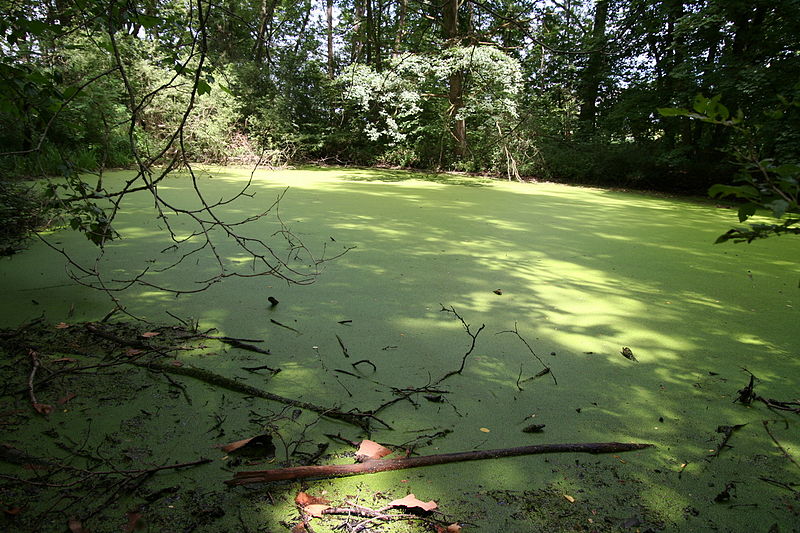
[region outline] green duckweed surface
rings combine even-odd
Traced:
[[[416,441],[419,455],[562,442],[644,441],[656,447],[626,454],[528,456],[430,467],[347,478],[229,488],[222,483],[238,470],[271,468],[270,464],[233,458],[214,446],[268,432],[275,434],[276,464],[286,460],[286,447],[313,454],[321,442],[330,444],[319,463],[352,462],[352,447],[324,435],[333,433],[356,442],[367,435],[356,428],[181,376],[166,377],[135,367],[79,376],[39,388],[39,400],[58,406],[47,418],[32,414],[26,388],[31,363],[23,353],[5,353],[2,441],[33,456],[73,462],[78,451],[131,469],[208,458],[214,462],[185,470],[160,472],[110,498],[87,488],[2,485],[7,527],[21,531],[64,531],[71,516],[93,531],[123,531],[130,511],[140,512],[139,526],[149,531],[286,531],[299,520],[293,497],[300,489],[339,504],[352,500],[375,508],[409,493],[438,502],[441,523],[461,523],[464,531],[799,531],[800,481],[800,461],[800,414],[733,402],[753,373],[757,396],[797,402],[800,334],[800,239],[776,238],[750,244],[712,244],[736,219],[734,211],[703,202],[553,184],[521,184],[390,171],[314,168],[255,173],[251,197],[243,197],[221,210],[231,220],[260,212],[289,186],[280,204],[281,220],[318,258],[352,248],[342,257],[324,264],[313,285],[292,285],[273,278],[230,277],[202,292],[178,297],[136,285],[120,296],[130,313],[156,324],[175,324],[168,312],[227,336],[265,340],[268,356],[214,343],[173,353],[175,360],[290,398],[347,409],[370,410],[395,397],[391,388],[422,388],[460,365],[472,342],[460,321],[441,307],[454,308],[475,333],[484,324],[462,374],[447,378],[443,403],[413,395],[378,414],[392,429],[373,424],[372,440],[397,446]],[[112,306],[106,295],[70,282],[61,255],[37,242],[26,252],[0,262],[0,327],[13,328],[44,313],[48,325],[100,320]],[[161,231],[146,193],[130,198],[116,225],[123,238],[111,244],[101,265],[111,278],[170,262],[169,237]],[[200,254],[171,270],[148,273],[151,282],[185,288],[214,273],[213,261]],[[226,197],[249,177],[249,170],[211,169],[199,181],[208,198]],[[63,231],[47,237],[87,261],[95,252],[83,236]],[[271,240],[282,254],[287,244],[271,235],[281,227],[273,216],[244,226],[245,234]],[[188,179],[173,178],[160,191],[178,202],[192,195]],[[372,527],[374,531],[434,531],[425,521],[399,521]],[[225,243],[216,252],[246,272],[247,258]],[[313,520],[313,531],[331,531],[342,519]],[[277,375],[241,370],[258,364],[282,369]],[[29,477],[18,465],[0,464],[2,474]],[[739,425],[714,458],[724,435],[717,428]],[[540,434],[521,431],[531,423],[546,425]],[[71,355],[68,348],[42,356],[45,360]],[[638,363],[620,355],[629,346]],[[120,181],[129,174],[116,173],[105,179]],[[552,372],[536,378],[544,363]]]

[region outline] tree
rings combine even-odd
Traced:
[[[112,0],[107,4],[76,2],[56,12],[38,9],[5,11],[0,29],[2,88],[0,111],[4,121],[22,123],[23,140],[17,147],[9,137],[2,158],[15,164],[22,157],[41,156],[47,149],[58,156],[63,181],[50,183],[45,192],[50,205],[58,209],[70,227],[85,234],[98,248],[98,260],[90,264],[79,263],[68,251],[40,236],[49,245],[64,255],[77,282],[105,291],[123,309],[117,293],[135,284],[176,293],[198,292],[230,276],[275,276],[294,284],[312,282],[318,261],[284,225],[278,233],[285,240],[286,250],[279,252],[270,242],[241,232],[242,224],[271,214],[280,199],[242,220],[223,220],[218,209],[249,193],[249,183],[226,198],[214,201],[206,197],[192,163],[207,150],[195,151],[193,144],[203,140],[189,129],[194,113],[213,95],[226,95],[215,79],[209,53],[209,28],[216,5],[206,0],[193,0],[187,5],[166,1],[157,3]],[[206,252],[218,268],[215,274],[182,287],[158,285],[146,265],[126,279],[109,278],[99,266],[109,244],[118,236],[113,224],[131,194],[138,192],[150,193],[160,221],[174,244],[173,262],[165,268],[172,268],[199,252]],[[103,180],[103,165],[82,166],[57,130],[70,126],[61,120],[78,109],[91,108],[96,101],[108,102],[99,116],[116,143],[123,139],[127,156],[137,171],[119,187],[111,190]],[[198,207],[175,203],[161,194],[159,187],[166,177],[180,170],[191,181]],[[219,238],[231,239],[254,262],[248,271],[239,270],[215,251]],[[307,253],[312,268],[304,271],[289,265],[288,256]],[[79,130],[66,137],[77,145],[84,141]],[[193,226],[188,235],[175,229],[183,221]],[[94,182],[90,184],[85,170],[97,169]]]

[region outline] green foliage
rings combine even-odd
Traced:
[[[800,165],[793,163],[780,163],[771,158],[761,158],[757,144],[759,124],[748,124],[740,110],[733,117],[728,109],[720,103],[720,97],[707,98],[699,94],[694,101],[693,111],[682,109],[658,109],[661,114],[669,117],[686,116],[699,121],[736,130],[743,141],[732,150],[739,167],[733,185],[714,184],[707,193],[714,198],[733,197],[743,202],[738,209],[739,222],[744,222],[764,210],[779,222],[751,224],[749,229],[733,228],[719,237],[717,243],[732,240],[736,242],[751,242],[756,239],[783,234],[800,234],[800,205]],[[765,120],[780,121],[789,109],[800,106],[799,102],[790,102],[783,99],[779,108],[766,110],[764,114]]]
[[[423,55],[408,54],[391,59],[388,70],[379,72],[367,65],[355,64],[345,70],[339,78],[351,125],[358,127],[362,142],[372,143],[377,153],[376,161],[387,164],[437,166],[444,163],[463,170],[495,170],[504,164],[502,146],[510,141],[503,130],[512,128],[517,118],[522,75],[519,63],[503,52],[488,46],[449,47],[441,52]],[[450,152],[442,149],[450,143],[447,117],[467,122],[470,152],[468,160],[454,161]],[[463,98],[463,104],[454,114],[447,99],[447,82],[456,71],[463,73],[470,90]]]

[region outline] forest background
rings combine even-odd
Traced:
[[[490,173],[495,175],[675,191],[704,192],[711,184],[729,181],[733,172],[732,147],[756,151],[759,157],[791,162],[800,159],[800,113],[794,103],[798,91],[800,2],[792,0],[629,0],[436,0],[223,0],[205,1],[147,0],[2,0],[0,9],[0,170],[5,175],[39,176],[172,161],[178,158],[197,162],[281,164],[306,161]],[[698,93],[714,97],[750,126],[745,144],[739,130],[720,124],[659,115],[657,108],[691,108]]]

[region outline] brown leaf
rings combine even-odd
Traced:
[[[133,348],[129,348],[124,351],[125,355],[131,357],[139,354],[143,351],[138,349]]]
[[[33,408],[40,414],[46,416],[52,413],[54,410],[53,406],[47,404],[37,403],[33,403]]]
[[[141,334],[141,337],[148,338],[149,338],[160,335],[160,332],[146,332]]]
[[[70,393],[66,395],[66,396],[59,399],[57,401],[58,404],[62,405],[68,402],[76,397],[78,395],[75,393]]]
[[[252,451],[262,451],[261,455],[273,455],[275,450],[272,442],[272,438],[270,434],[263,434],[230,443],[226,445],[217,446],[227,453],[231,453],[242,448],[247,447],[252,448]],[[257,449],[262,448],[262,450]]]
[[[60,322],[54,327],[57,329],[65,329],[71,327],[71,325],[64,322]]]
[[[291,533],[307,533],[308,530],[306,529],[305,524],[304,522],[299,522],[291,529]]]
[[[295,502],[297,506],[304,507],[316,504],[324,504],[326,505],[330,503],[328,500],[321,498],[312,496],[305,492],[299,492],[295,498]]]
[[[74,518],[70,518],[68,522],[68,526],[71,533],[90,533],[90,531],[82,526],[82,523],[78,520]]]
[[[571,503],[573,503],[576,501],[575,498],[567,494],[564,494],[563,497],[568,501]]]
[[[15,516],[20,514],[22,510],[19,506],[17,506],[7,509],[5,509],[4,512],[7,516]]]
[[[183,366],[183,362],[182,362],[178,360],[172,360],[170,364],[175,367],[179,367]]]
[[[77,359],[69,357],[61,357],[63,358],[59,358],[52,361],[54,363],[70,363],[77,362]]]
[[[502,289],[496,289],[492,291],[492,292],[498,295],[502,295],[503,293]]]
[[[358,462],[369,460],[379,459],[393,453],[391,450],[373,441],[365,439],[361,442],[358,450],[356,453],[356,458]]]
[[[440,525],[436,525],[436,533],[459,533],[462,529],[460,525],[456,523],[452,523],[446,527]]]
[[[126,515],[128,519],[128,523],[126,525],[124,529],[124,533],[132,533],[137,527],[138,523],[141,518],[141,514],[136,512],[127,512]]]
[[[435,501],[432,500],[427,502],[423,502],[415,497],[416,496],[412,493],[403,498],[398,500],[394,500],[388,504],[391,507],[397,507],[401,506],[409,508],[413,508],[416,507],[426,511],[431,511],[437,508],[438,506]]]
[[[322,517],[325,510],[331,508],[331,505],[319,504],[313,504],[311,505],[307,505],[302,508],[305,513],[311,516],[319,518]]]

